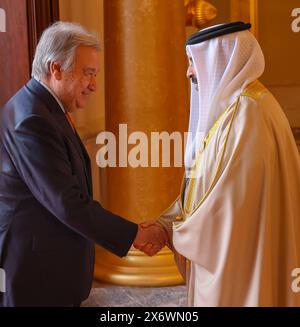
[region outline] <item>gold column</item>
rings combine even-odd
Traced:
[[[258,0],[232,0],[230,1],[231,9],[231,20],[233,21],[240,20],[251,23],[252,26],[251,31],[257,39],[258,37]]]
[[[164,0],[110,0],[104,2],[105,73],[106,129],[118,136],[119,124],[127,124],[128,135],[135,131],[141,131],[147,134],[149,145],[148,157],[150,163],[150,133],[165,131],[171,134],[174,130],[182,132],[187,129],[188,111],[185,46],[185,16],[184,1]],[[104,206],[113,212],[138,223],[146,219],[156,218],[178,195],[183,172],[183,168],[162,168],[160,163],[160,168],[133,168],[129,167],[107,168],[102,174],[106,183],[104,191]],[[127,257],[121,259],[97,247],[95,277],[101,280],[124,285],[156,286],[173,285],[183,282],[174,263],[172,253],[166,248],[157,255],[151,258],[132,248]],[[128,145],[128,152],[133,147]]]

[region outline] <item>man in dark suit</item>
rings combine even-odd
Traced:
[[[6,293],[0,293],[0,306],[77,306],[88,297],[92,282],[94,262],[94,242],[119,256],[125,256],[133,243],[139,248],[143,244],[157,248],[165,245],[158,241],[164,232],[157,224],[147,228],[137,225],[106,210],[92,198],[92,185],[90,160],[86,151],[68,116],[69,112],[85,107],[90,94],[96,90],[96,76],[99,70],[99,45],[96,37],[77,24],[58,22],[47,29],[43,34],[37,47],[32,72],[33,78],[1,109],[0,120],[0,267],[6,274]]]

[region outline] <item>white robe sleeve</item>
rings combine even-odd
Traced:
[[[176,217],[181,214],[180,199],[180,197],[178,197],[169,208],[164,211],[158,219],[158,222],[166,229],[167,233],[168,231],[169,239],[172,246],[173,230],[173,222],[177,221],[176,220]]]
[[[168,232],[169,240],[169,246],[170,248],[173,252],[175,261],[179,271],[181,274],[184,280],[186,280],[186,261],[185,257],[179,254],[175,249],[173,243],[173,224],[176,220],[176,216],[181,216],[182,212],[182,211],[180,203],[181,200],[179,196],[172,205],[158,218],[158,222],[162,225],[163,225],[167,232]]]

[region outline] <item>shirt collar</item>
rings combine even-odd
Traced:
[[[53,90],[48,86],[40,80],[39,80],[34,77],[34,79],[40,83],[43,87],[45,87],[48,91],[55,99],[59,105],[62,111],[65,113],[65,111],[64,107],[62,103],[57,96]]]

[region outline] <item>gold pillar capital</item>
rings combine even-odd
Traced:
[[[184,0],[184,4],[186,11],[186,26],[192,26],[198,28],[203,27],[201,26],[205,25],[213,20],[217,15],[217,10],[213,5],[208,2],[204,0]]]

